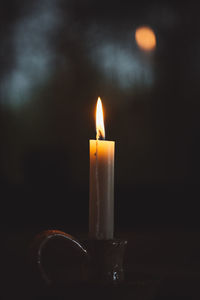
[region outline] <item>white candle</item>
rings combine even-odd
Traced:
[[[103,114],[102,105],[99,97],[97,103],[96,116],[96,129],[97,133],[96,140],[90,140],[90,192],[89,215],[89,232],[90,238],[95,239],[103,239],[105,240],[113,238],[114,226],[114,155],[115,141],[100,140],[105,137],[105,133],[103,119]]]

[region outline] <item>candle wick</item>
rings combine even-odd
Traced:
[[[96,140],[105,140],[105,138],[102,133],[101,130],[97,129],[96,138]]]

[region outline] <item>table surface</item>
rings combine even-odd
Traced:
[[[127,239],[128,241],[124,264],[125,274],[125,279],[124,283],[116,287],[106,286],[96,286],[88,284],[75,283],[66,287],[50,287],[39,285],[31,275],[27,257],[27,252],[30,244],[38,230],[27,230],[25,231],[16,231],[6,230],[1,233],[2,239],[2,264],[1,273],[2,289],[1,294],[5,295],[5,299],[11,299],[15,296],[19,296],[23,299],[38,296],[48,296],[52,295],[67,298],[71,293],[79,298],[85,296],[98,299],[102,298],[129,299],[135,298],[136,299],[161,299],[171,297],[189,297],[195,299],[200,299],[200,232],[188,230],[166,229],[133,230],[129,232],[122,232],[117,234],[118,237]]]

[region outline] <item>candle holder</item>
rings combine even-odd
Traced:
[[[123,262],[125,249],[127,244],[126,240],[115,239],[111,240],[77,239],[70,235],[64,232],[56,230],[48,230],[42,232],[35,237],[31,245],[30,250],[31,265],[35,275],[48,285],[66,285],[77,282],[109,284],[116,284],[122,282],[124,278]]]
[[[29,260],[31,268],[31,272],[34,277],[38,283],[53,286],[62,286],[76,282],[80,282],[84,280],[85,276],[85,268],[87,267],[89,259],[87,251],[85,247],[74,237],[62,231],[56,230],[46,230],[36,235],[33,240],[30,246],[29,251]]]
[[[103,283],[118,283],[123,281],[124,277],[123,262],[125,249],[127,244],[127,240],[112,239],[114,240],[100,240],[90,239],[84,242],[84,243],[88,252],[89,257],[89,261],[88,272],[87,277],[90,282]]]

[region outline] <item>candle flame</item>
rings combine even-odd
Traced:
[[[96,109],[96,137],[97,141],[99,139],[105,139],[105,130],[104,125],[103,110],[102,103],[100,97],[98,97]]]

